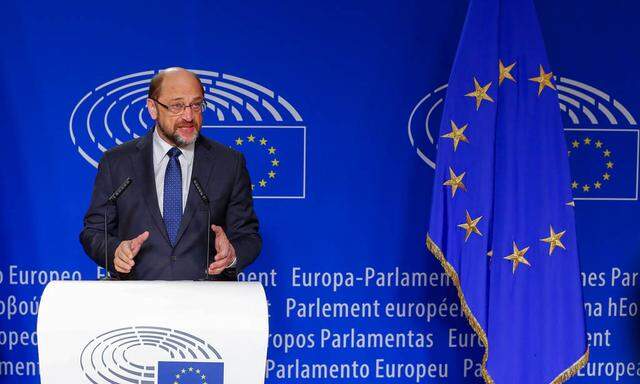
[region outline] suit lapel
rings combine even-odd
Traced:
[[[142,187],[143,198],[146,204],[148,210],[157,228],[169,245],[171,244],[169,240],[165,225],[159,208],[154,174],[152,137],[153,129],[137,143],[138,152],[134,154],[133,165],[137,180],[140,180]]]
[[[214,164],[214,159],[215,155],[209,143],[200,136],[196,142],[194,153],[194,160],[192,174],[192,178],[189,185],[189,191],[186,205],[176,239],[177,245],[194,215],[201,198],[192,183],[193,179],[197,178],[205,190],[209,180]]]

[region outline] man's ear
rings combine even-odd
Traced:
[[[147,108],[149,113],[153,120],[157,120],[157,118],[158,114],[156,105],[153,100],[149,99],[147,99]]]

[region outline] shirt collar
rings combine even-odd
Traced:
[[[157,128],[155,130],[154,128],[153,139],[154,165],[157,166],[162,162],[167,153],[172,147],[172,146],[160,137]],[[187,165],[191,165],[194,158],[194,154],[195,142],[185,146],[179,148],[182,153],[182,156],[187,163]]]

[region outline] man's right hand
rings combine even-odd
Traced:
[[[149,238],[149,232],[145,231],[134,239],[122,241],[115,250],[114,259],[114,263],[116,271],[122,273],[129,273],[135,264],[134,260],[133,260],[140,250],[143,244]]]

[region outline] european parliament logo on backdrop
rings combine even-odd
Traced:
[[[238,76],[205,70],[192,69],[204,85],[207,108],[203,117],[204,121],[201,133],[240,151],[245,155],[253,186],[254,198],[283,198],[304,199],[306,194],[306,126],[301,115],[289,101],[275,91],[265,86]],[[80,99],[70,114],[69,125],[70,138],[81,157],[96,168],[102,155],[107,149],[143,135],[154,125],[146,110],[147,91],[151,79],[158,71],[150,70],[117,77],[90,90]]]
[[[135,326],[112,330],[104,333],[89,341],[80,353],[80,367],[85,377],[93,384],[123,383],[188,384],[223,384],[224,366],[220,353],[202,338],[180,330],[151,326]]]
[[[572,177],[571,186],[575,200],[638,200],[639,169],[640,163],[640,132],[635,118],[622,103],[609,94],[593,86],[565,77],[555,77],[560,107],[562,112]],[[407,126],[409,140],[417,155],[429,166],[435,169],[436,146],[443,103],[448,85],[444,84],[426,95],[415,105],[410,114]]]

